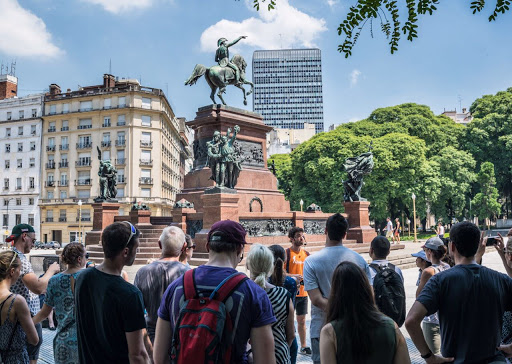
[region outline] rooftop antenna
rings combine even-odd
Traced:
[[[459,109],[461,111],[462,111],[461,102],[462,100],[461,95],[458,95]]]
[[[0,69],[0,75],[3,75],[3,71],[4,67],[3,61],[2,61]]]
[[[16,67],[16,62],[15,60],[11,62],[11,70],[10,75],[15,77]]]
[[[111,59],[110,57],[109,64],[109,74],[111,75],[112,74],[112,70]]]

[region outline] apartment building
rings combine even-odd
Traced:
[[[159,89],[141,86],[137,80],[125,79],[116,79],[113,75],[105,74],[101,85],[82,87],[75,91],[62,92],[58,85],[52,84],[49,92],[45,97],[42,150],[43,169],[42,174],[44,185],[40,202],[42,218],[42,240],[77,241],[81,227],[83,236],[92,229],[93,210],[91,205],[99,194],[99,158],[111,161],[117,170],[117,199],[121,205],[120,214],[126,216],[134,202],[148,204],[154,216],[170,216],[177,192],[181,189],[183,177],[180,173],[190,155],[184,122],[176,117],[164,93]],[[78,202],[83,202],[80,209]]]
[[[4,243],[6,236],[10,235],[13,227],[20,223],[27,223],[33,226],[36,232],[36,238],[40,240],[40,216],[38,204],[39,200],[41,164],[40,163],[42,122],[42,107],[44,98],[44,94],[39,94],[17,97],[17,88],[18,78],[12,75],[2,74],[0,78],[0,181],[1,185],[0,194],[0,204],[2,219],[2,234],[1,242]]]

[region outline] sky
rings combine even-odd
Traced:
[[[139,79],[143,85],[162,89],[166,94],[176,114],[192,121],[198,108],[210,104],[209,88],[203,78],[191,87],[183,85],[197,63],[213,66],[217,39],[223,36],[231,40],[241,35],[248,36],[230,49],[231,56],[239,52],[248,62],[247,78],[252,79],[251,61],[253,50],[316,47],[322,50],[324,126],[365,119],[374,109],[410,102],[428,105],[437,114],[460,107],[469,107],[476,98],[486,94],[492,94],[512,86],[512,31],[511,12],[500,16],[491,24],[487,19],[495,2],[490,1],[482,14],[473,15],[467,1],[441,2],[435,15],[419,17],[419,38],[412,43],[402,38],[398,52],[392,55],[378,23],[374,22],[373,39],[369,27],[364,29],[348,60],[336,49],[343,41],[336,29],[356,0],[278,0],[275,11],[266,11],[266,2],[258,13],[249,0],[0,0],[0,62],[7,64],[15,60],[20,96],[45,91],[51,83],[57,83],[64,90],[102,83],[102,75],[110,70],[115,76]],[[240,90],[229,86],[225,98],[227,104],[252,110],[252,97],[244,108]]]

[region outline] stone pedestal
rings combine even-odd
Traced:
[[[345,212],[348,216],[349,228],[346,239],[355,240],[359,243],[370,243],[377,235],[374,229],[369,224],[369,210],[370,202],[366,201],[358,201],[354,202],[344,202]]]
[[[239,222],[239,209],[238,204],[240,196],[235,193],[220,193],[218,194],[203,194],[201,197],[203,208],[203,228],[200,232],[196,234],[194,239],[198,252],[206,252],[206,245],[208,232],[213,224],[218,221],[227,219]]]
[[[148,210],[133,210],[129,212],[130,220],[130,222],[134,225],[149,225],[150,223],[151,212]]]
[[[86,235],[85,242],[86,246],[99,244],[101,240],[101,234],[104,228],[113,223],[114,223],[114,217],[119,215],[120,203],[105,202],[100,203],[92,203],[93,211],[93,230]]]

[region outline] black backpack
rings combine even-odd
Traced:
[[[385,266],[381,266],[377,264],[370,264],[371,268],[375,269],[377,273],[373,280],[373,288],[374,290],[376,303],[380,311],[395,321],[400,328],[405,321],[406,309],[406,302],[404,284],[399,274],[395,271],[395,267],[392,263]]]

